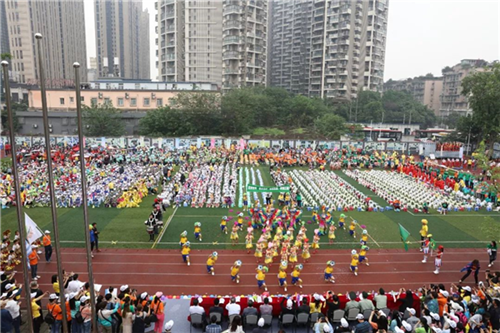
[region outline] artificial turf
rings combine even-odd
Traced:
[[[402,248],[398,227],[398,222],[411,233],[410,241],[420,240],[418,232],[421,225],[420,220],[425,217],[429,222],[429,229],[438,243],[448,247],[485,247],[490,240],[500,240],[500,213],[481,211],[477,212],[452,212],[446,216],[439,215],[436,211],[428,215],[389,211],[379,212],[363,212],[351,211],[346,214],[366,226],[370,234],[379,246],[372,241],[368,244],[373,248]],[[195,208],[179,207],[173,217],[160,242],[154,246],[158,248],[178,248],[179,234],[186,229],[193,249],[244,249],[245,232],[240,232],[239,246],[232,246],[228,235],[221,234],[219,224],[222,216],[226,215],[235,217],[228,224],[229,228],[241,209],[237,207],[232,208],[233,212],[222,208]],[[114,208],[89,208],[89,223],[97,222],[100,233],[100,246],[104,248],[151,248],[152,244],[148,242],[149,237],[143,224],[152,209],[154,197],[150,196],[144,199],[139,208],[118,209]],[[83,208],[59,208],[57,212],[61,244],[64,247],[84,247]],[[47,229],[53,231],[50,207],[23,209],[43,230]],[[326,237],[322,238],[321,249],[336,248],[357,248],[360,240],[353,240],[346,231],[336,230],[336,242],[330,246]],[[1,230],[17,230],[17,216],[15,208],[1,210]],[[374,199],[377,203],[387,205],[383,200],[341,173],[337,173],[356,188]],[[202,222],[203,242],[197,242],[194,238],[194,225],[197,221]],[[273,184],[267,167],[260,167],[264,185],[268,186]],[[313,230],[318,227],[314,224],[306,224],[308,237],[312,242]],[[302,221],[311,221],[311,212],[304,209]],[[173,211],[170,207],[164,215],[164,221],[168,220]],[[338,222],[339,212],[334,212],[334,220]]]

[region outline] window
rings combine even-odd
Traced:
[[[117,101],[117,106],[120,107],[124,106],[124,98],[118,98]]]
[[[149,107],[150,105],[150,98],[144,98],[143,101],[143,106],[145,106]]]
[[[91,105],[97,105],[97,98],[91,98]]]
[[[74,97],[70,97],[69,100],[70,98],[70,103],[74,103]]]
[[[158,98],[156,101],[157,107],[162,107],[163,105],[163,100],[162,98]]]
[[[110,98],[106,97],[105,99],[104,97],[104,104],[109,105],[111,103]]]
[[[135,98],[131,98],[130,101],[130,106],[136,106],[137,104],[137,99]]]
[[[64,105],[65,103],[65,99],[64,98],[60,98],[60,105]]]
[[[81,96],[81,102],[84,102],[84,96]]]

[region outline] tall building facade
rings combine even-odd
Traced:
[[[222,35],[223,83],[222,90],[227,90],[235,88],[260,85],[266,85],[266,79],[267,55],[268,0],[223,0],[223,31]]]
[[[94,5],[96,44],[96,49],[99,77],[118,77],[136,79],[150,79],[149,12],[142,10],[142,0],[95,0]]]
[[[11,56],[13,79],[21,83],[38,84],[38,61],[35,38],[35,33],[43,34],[42,45],[46,83],[50,87],[64,86],[73,83],[74,77],[73,63],[77,61],[81,64],[82,68],[86,68],[86,55],[84,7],[83,0],[66,1],[62,0],[54,0],[50,1],[5,1],[6,14],[9,31],[9,43]],[[82,81],[86,81],[87,75],[84,70],[81,74]]]
[[[311,1],[301,0],[272,0],[272,57],[270,68],[271,84],[287,88],[291,91],[324,98],[349,99],[356,97],[360,90],[382,91],[389,0],[315,0]],[[297,68],[301,66],[306,67],[305,72]]]
[[[452,113],[458,113],[464,116],[472,113],[472,110],[469,105],[467,97],[462,95],[462,80],[467,76],[479,71],[485,71],[484,67],[488,65],[487,61],[479,59],[465,59],[451,68],[448,67],[442,70],[443,78],[443,87],[440,102],[441,102],[440,109],[440,116],[447,116]]]
[[[223,8],[222,0],[199,0],[195,1],[179,0],[158,0],[157,5],[158,38],[157,42],[158,54],[158,72],[160,81],[177,82],[187,81],[212,82],[222,85],[222,28],[223,20],[222,16]]]
[[[417,77],[413,79],[399,80],[398,81],[392,80],[387,81],[384,85],[384,91],[392,90],[395,91],[402,91],[407,92],[413,95],[414,99],[427,106],[428,108],[433,110],[435,115],[440,115],[440,109],[441,105],[440,100],[443,88],[443,77]]]
[[[0,1],[0,54],[3,53],[10,53],[9,38],[9,34],[7,22],[6,3],[6,1]]]

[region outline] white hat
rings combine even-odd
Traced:
[[[123,285],[120,287],[120,291],[122,291],[122,292],[129,288],[129,286],[127,285]]]
[[[286,305],[288,309],[291,309],[293,306],[293,301],[290,299],[288,299]]]
[[[451,301],[450,302],[451,306],[453,310],[457,311],[462,312],[464,311],[463,307],[459,304],[455,302]]]
[[[313,296],[314,299],[316,300],[320,300],[320,296],[321,297],[319,294],[315,293]]]
[[[258,323],[257,323],[259,327],[263,327],[265,325],[265,321],[264,318],[260,318],[258,321]]]
[[[89,301],[89,297],[85,296],[83,296],[80,298],[80,302],[83,303],[87,301],[88,299]]]
[[[363,314],[358,314],[356,317],[357,321],[358,320],[364,319],[364,318]]]
[[[141,292],[140,298],[143,299],[147,299],[145,298],[149,295],[148,294],[147,292],[143,292],[142,294]]]
[[[403,320],[402,323],[403,326],[407,332],[411,332],[412,330],[412,325],[407,322]]]
[[[475,295],[472,295],[471,297],[471,301],[476,304],[479,304],[480,303],[480,299],[479,296]]]
[[[45,233],[46,234],[50,234],[50,231],[49,230],[45,230],[44,234]]]
[[[405,331],[404,331],[400,328],[396,326],[395,325],[394,332],[397,333],[405,333]]]
[[[326,322],[323,326],[323,332],[324,332],[326,333],[331,332],[331,328],[330,327]]]
[[[381,310],[379,310],[377,314],[380,318],[382,316],[383,317],[387,317],[387,315]]]
[[[431,312],[430,311],[430,315],[434,320],[439,321],[440,319],[440,318],[439,314]]]
[[[461,288],[465,290],[467,290],[465,291],[471,292],[471,287],[469,286],[465,286]]]
[[[343,328],[347,328],[349,325],[346,319],[345,318],[341,318],[341,322],[340,320],[341,325]]]
[[[11,283],[7,284],[5,287],[6,292],[7,291],[15,287],[15,284],[9,284]]]
[[[222,305],[224,304],[225,300],[226,299],[222,298],[219,300],[219,304]]]
[[[448,325],[452,328],[455,329],[457,325],[457,323],[455,321],[451,320],[447,320]]]
[[[440,293],[446,298],[450,297],[449,296],[449,295],[448,291],[444,290],[440,290]]]
[[[70,300],[74,298],[76,295],[77,294],[73,292],[72,291],[69,295],[68,299]]]
[[[428,325],[431,325],[432,324],[432,320],[430,316],[424,316],[423,318],[426,320]]]
[[[50,300],[58,299],[58,296],[54,293],[52,294],[50,294],[49,297]]]
[[[173,325],[174,325],[174,321],[172,320],[171,320],[166,323],[164,328],[166,329],[164,330],[168,330],[172,329]]]
[[[412,308],[406,308],[406,309],[411,315],[415,315],[416,314],[416,310]]]

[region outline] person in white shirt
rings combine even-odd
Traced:
[[[236,303],[236,301],[235,297],[232,297],[229,304],[226,305],[226,309],[228,312],[228,316],[235,315],[239,315],[241,311],[241,307],[240,305]]]
[[[13,319],[13,324],[14,332],[20,332],[21,320],[19,303],[15,300],[14,299],[10,299],[6,302],[5,309],[8,310]]]
[[[197,314],[204,315],[205,313],[205,312],[204,308],[199,305],[199,301],[198,299],[194,299],[193,301],[193,305],[191,306],[190,306],[189,310],[190,314]]]
[[[69,282],[68,285],[66,292],[69,293],[73,293],[77,294],[81,289],[83,285],[84,287],[84,283],[78,280],[78,274],[74,274],[72,278],[72,281]]]

